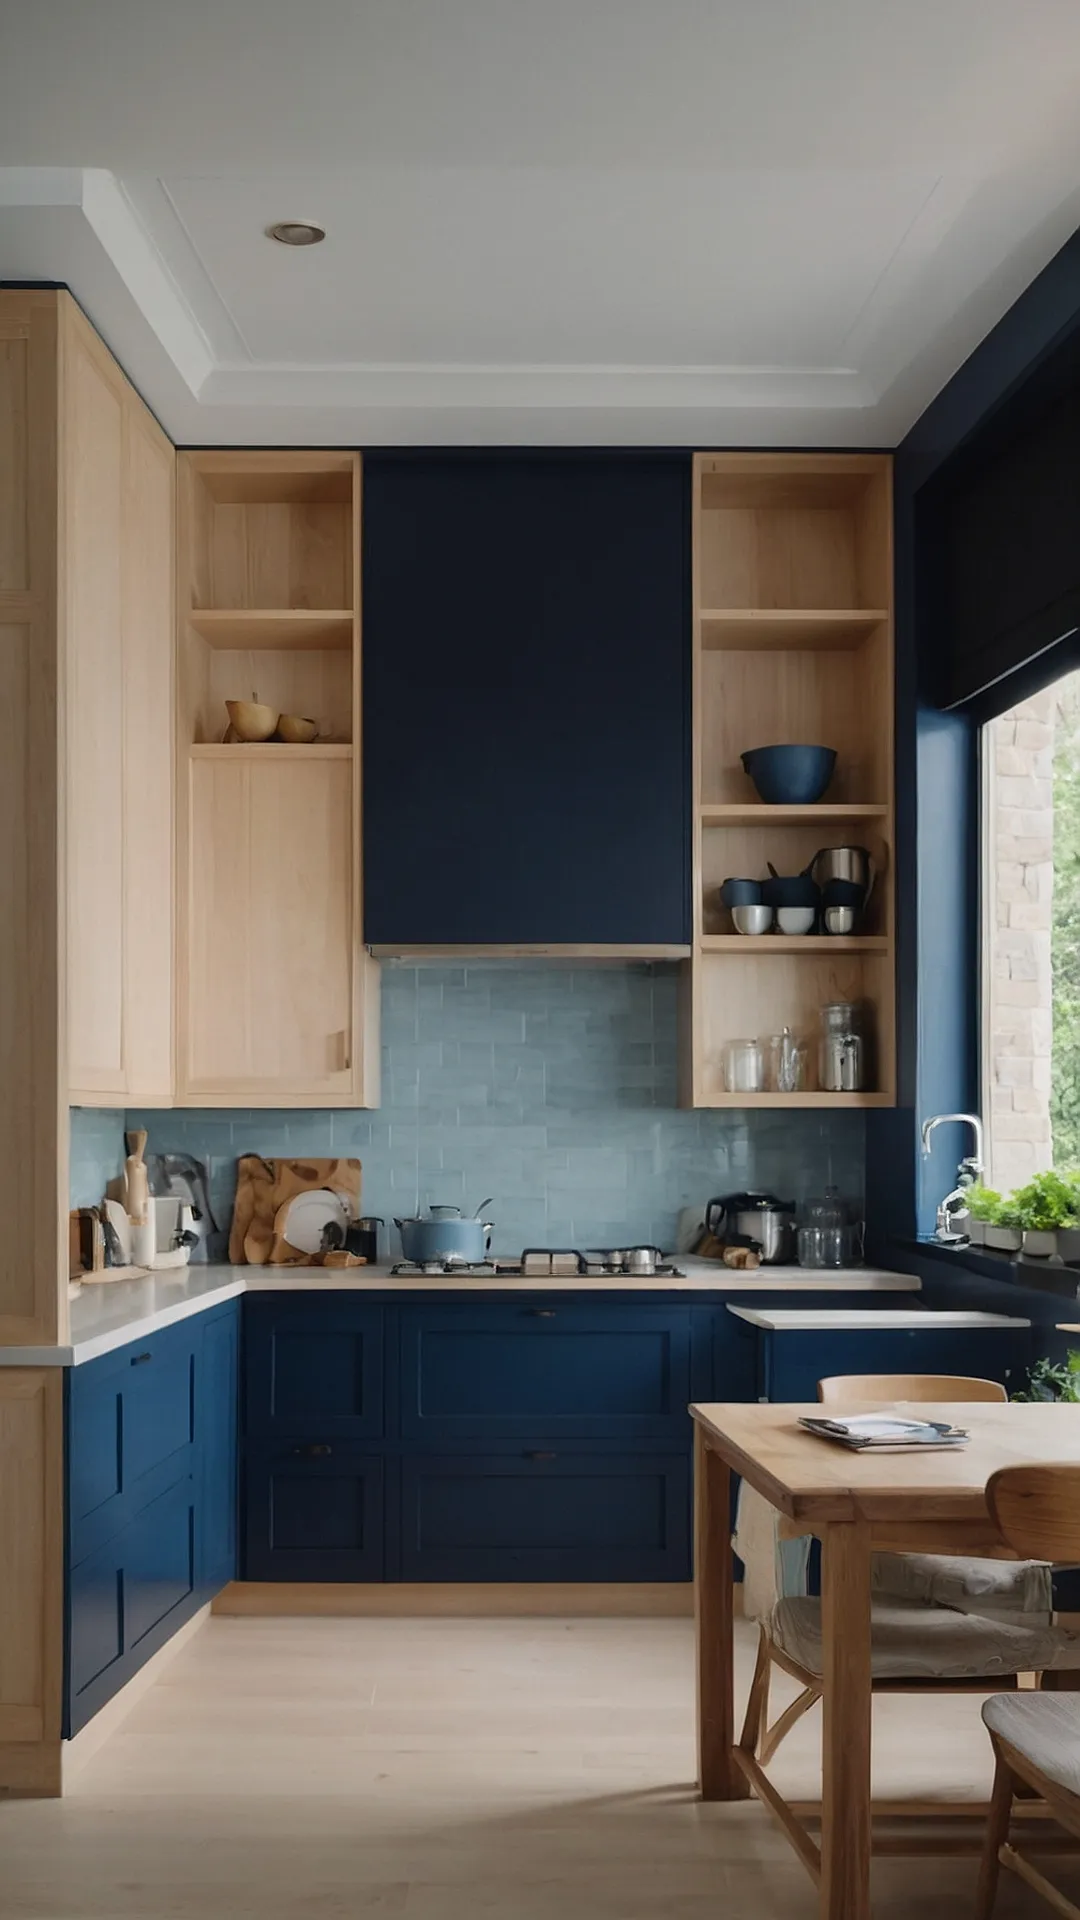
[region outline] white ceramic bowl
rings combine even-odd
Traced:
[[[804,935],[810,933],[814,925],[816,915],[813,907],[805,908],[781,907],[776,910],[779,928],[782,933],[793,935]]]

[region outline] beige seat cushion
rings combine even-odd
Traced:
[[[1019,1626],[1012,1622],[918,1604],[904,1599],[880,1597],[872,1606],[872,1672],[875,1679],[956,1679],[985,1675],[991,1677],[1080,1665],[1080,1639],[1074,1640],[1057,1628],[1039,1624]],[[779,1648],[808,1671],[819,1676],[823,1670],[820,1600],[795,1598],[779,1601],[770,1617],[769,1632]]]
[[[1080,1796],[1080,1694],[1020,1692],[994,1695],[983,1704],[982,1717],[988,1728],[1010,1744],[1048,1781],[1072,1794]]]
[[[873,1555],[872,1586],[875,1593],[997,1617],[1037,1614],[1048,1622],[1053,1609],[1051,1570],[1047,1563],[909,1553]]]

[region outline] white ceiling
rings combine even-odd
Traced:
[[[892,444],[1080,221],[1080,5],[1064,0],[670,0],[285,0],[0,0],[0,278],[60,279],[71,286],[175,437],[188,442],[787,444]],[[291,253],[266,239],[263,228],[277,218],[314,218],[329,230],[323,247]]]

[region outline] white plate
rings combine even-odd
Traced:
[[[306,1191],[296,1196],[281,1210],[279,1230],[290,1245],[301,1251],[314,1254],[324,1250],[323,1232],[328,1225],[336,1225],[341,1229],[337,1244],[343,1246],[346,1227],[350,1218],[346,1204],[339,1195],[327,1189]]]

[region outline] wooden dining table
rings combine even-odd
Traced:
[[[739,1474],[797,1528],[820,1538],[822,1553],[823,1726],[820,1843],[799,1843],[798,1851],[818,1879],[820,1920],[869,1920],[872,1839],[870,1561],[875,1550],[1013,1558],[989,1516],[984,1489],[999,1468],[1041,1462],[1080,1464],[1080,1407],[1065,1404],[966,1403],[911,1406],[913,1416],[952,1421],[971,1435],[962,1449],[862,1454],[814,1436],[798,1426],[799,1415],[821,1415],[821,1405],[717,1404],[690,1407],[695,1426],[695,1579],[699,1784],[706,1801],[749,1798],[752,1773],[735,1742],[733,1654],[734,1593],[730,1503],[732,1475]]]

